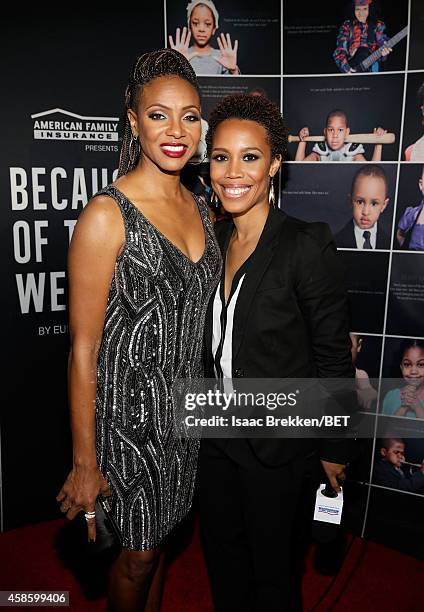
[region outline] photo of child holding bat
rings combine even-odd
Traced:
[[[342,110],[336,109],[327,114],[326,125],[323,131],[324,136],[309,136],[309,127],[303,127],[299,132],[298,136],[289,136],[289,142],[299,142],[294,161],[340,161],[344,162],[361,161],[366,161],[364,154],[364,148],[360,141],[375,144],[371,161],[380,161],[382,154],[382,144],[394,142],[394,135],[389,133],[381,127],[374,128],[373,134],[351,135],[346,113]],[[306,148],[309,141],[315,142],[311,153],[306,156]]]
[[[401,356],[400,365],[400,369],[405,383],[402,387],[392,389],[384,396],[382,414],[392,416],[398,416],[411,418],[424,419],[424,340],[408,339],[403,344],[400,351]]]

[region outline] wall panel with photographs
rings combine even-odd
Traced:
[[[424,193],[424,69],[422,48],[424,15],[422,2],[359,2],[355,12],[353,2],[331,2],[304,11],[292,0],[283,2],[283,42],[282,109],[290,130],[289,160],[282,183],[282,208],[289,214],[307,221],[323,221],[329,224],[345,266],[351,314],[352,356],[356,366],[358,394],[367,386],[367,409],[376,414],[375,439],[361,442],[363,449],[362,458],[350,475],[367,490],[366,521],[362,522],[362,533],[419,556],[424,555],[421,542],[424,521],[421,517],[416,527],[392,511],[390,507],[411,508],[411,516],[424,506]],[[356,60],[377,51],[381,56],[363,72],[358,70]],[[362,36],[364,25],[375,34]],[[381,51],[387,43],[392,47],[382,55]]]
[[[194,190],[208,189],[208,166],[204,140],[210,109],[227,94],[241,92],[268,97],[280,105],[290,132],[289,156],[281,177],[281,208],[299,219],[328,222],[344,263],[351,308],[352,358],[356,367],[358,391],[368,411],[375,413],[377,438],[370,440],[352,483],[359,495],[353,498],[357,530],[416,554],[423,523],[424,444],[411,425],[421,423],[424,400],[421,383],[424,378],[424,9],[422,0],[375,0],[354,12],[352,1],[330,0],[324,3],[300,3],[296,0],[166,0],[129,15],[74,18],[58,23],[53,13],[35,28],[30,14],[19,20],[19,46],[12,26],[4,36],[11,53],[4,54],[2,74],[6,90],[14,93],[6,99],[1,190],[3,201],[2,245],[3,255],[2,286],[5,290],[7,367],[4,377],[10,381],[11,406],[20,405],[23,409],[7,411],[2,442],[3,459],[1,478],[6,498],[0,500],[1,522],[5,529],[55,516],[58,508],[51,494],[61,483],[70,445],[66,389],[66,355],[68,348],[65,263],[68,241],[78,214],[92,194],[115,177],[121,125],[122,94],[131,62],[141,53],[168,45],[178,49],[189,59],[199,77],[203,103],[203,136],[196,162],[187,171],[187,181]],[[66,122],[69,117],[104,118],[103,142],[75,140],[36,137],[37,119]],[[35,473],[47,474],[46,479],[26,483],[28,497],[50,500],[35,506],[20,503],[20,483],[26,478],[28,455]],[[48,235],[50,242],[37,253],[31,232],[28,258],[15,249],[21,235],[40,227],[39,240]],[[104,31],[125,32],[125,44],[109,46],[105,42]],[[402,424],[402,435],[385,435],[386,422]],[[25,79],[16,79],[30,58],[35,70],[26,72]],[[32,193],[32,202],[23,204],[24,183]],[[52,191],[53,180],[59,181],[61,202]]]

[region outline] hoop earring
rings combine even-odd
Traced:
[[[270,187],[268,196],[269,202],[269,203],[274,209],[275,207],[275,194],[273,181],[273,177],[270,177]]]
[[[217,205],[219,200],[213,189],[212,192],[210,200],[212,204]]]

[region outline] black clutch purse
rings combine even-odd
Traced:
[[[83,536],[85,538],[87,553],[94,556],[107,555],[117,555],[120,551],[122,547],[122,536],[120,530],[113,517],[108,498],[104,497],[100,495],[97,499],[95,504],[96,538],[95,542],[89,542],[87,538],[87,524],[83,513],[80,514],[84,523]]]

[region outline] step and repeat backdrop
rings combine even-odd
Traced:
[[[346,516],[347,525],[358,533],[422,557],[424,529],[424,384],[424,303],[424,6],[420,0],[331,1],[299,5],[298,0],[223,0],[196,2],[170,0],[122,15],[88,12],[59,19],[54,13],[28,13],[4,34],[7,51],[1,58],[4,91],[0,172],[3,348],[6,395],[1,422],[1,521],[3,530],[59,516],[54,498],[70,467],[71,451],[66,385],[68,337],[66,253],[78,215],[94,192],[115,179],[123,118],[123,95],[130,69],[138,54],[166,46],[177,48],[188,57],[199,77],[204,125],[213,106],[226,95],[241,92],[268,97],[280,106],[290,131],[289,155],[281,174],[280,207],[289,214],[307,221],[325,221],[331,228],[344,263],[351,309],[352,358],[356,368],[358,393],[375,420],[375,439],[361,441],[361,457],[351,469]],[[385,428],[386,419],[396,420],[396,437]],[[193,171],[207,175],[207,164],[202,164]],[[423,418],[423,440],[415,434]]]

